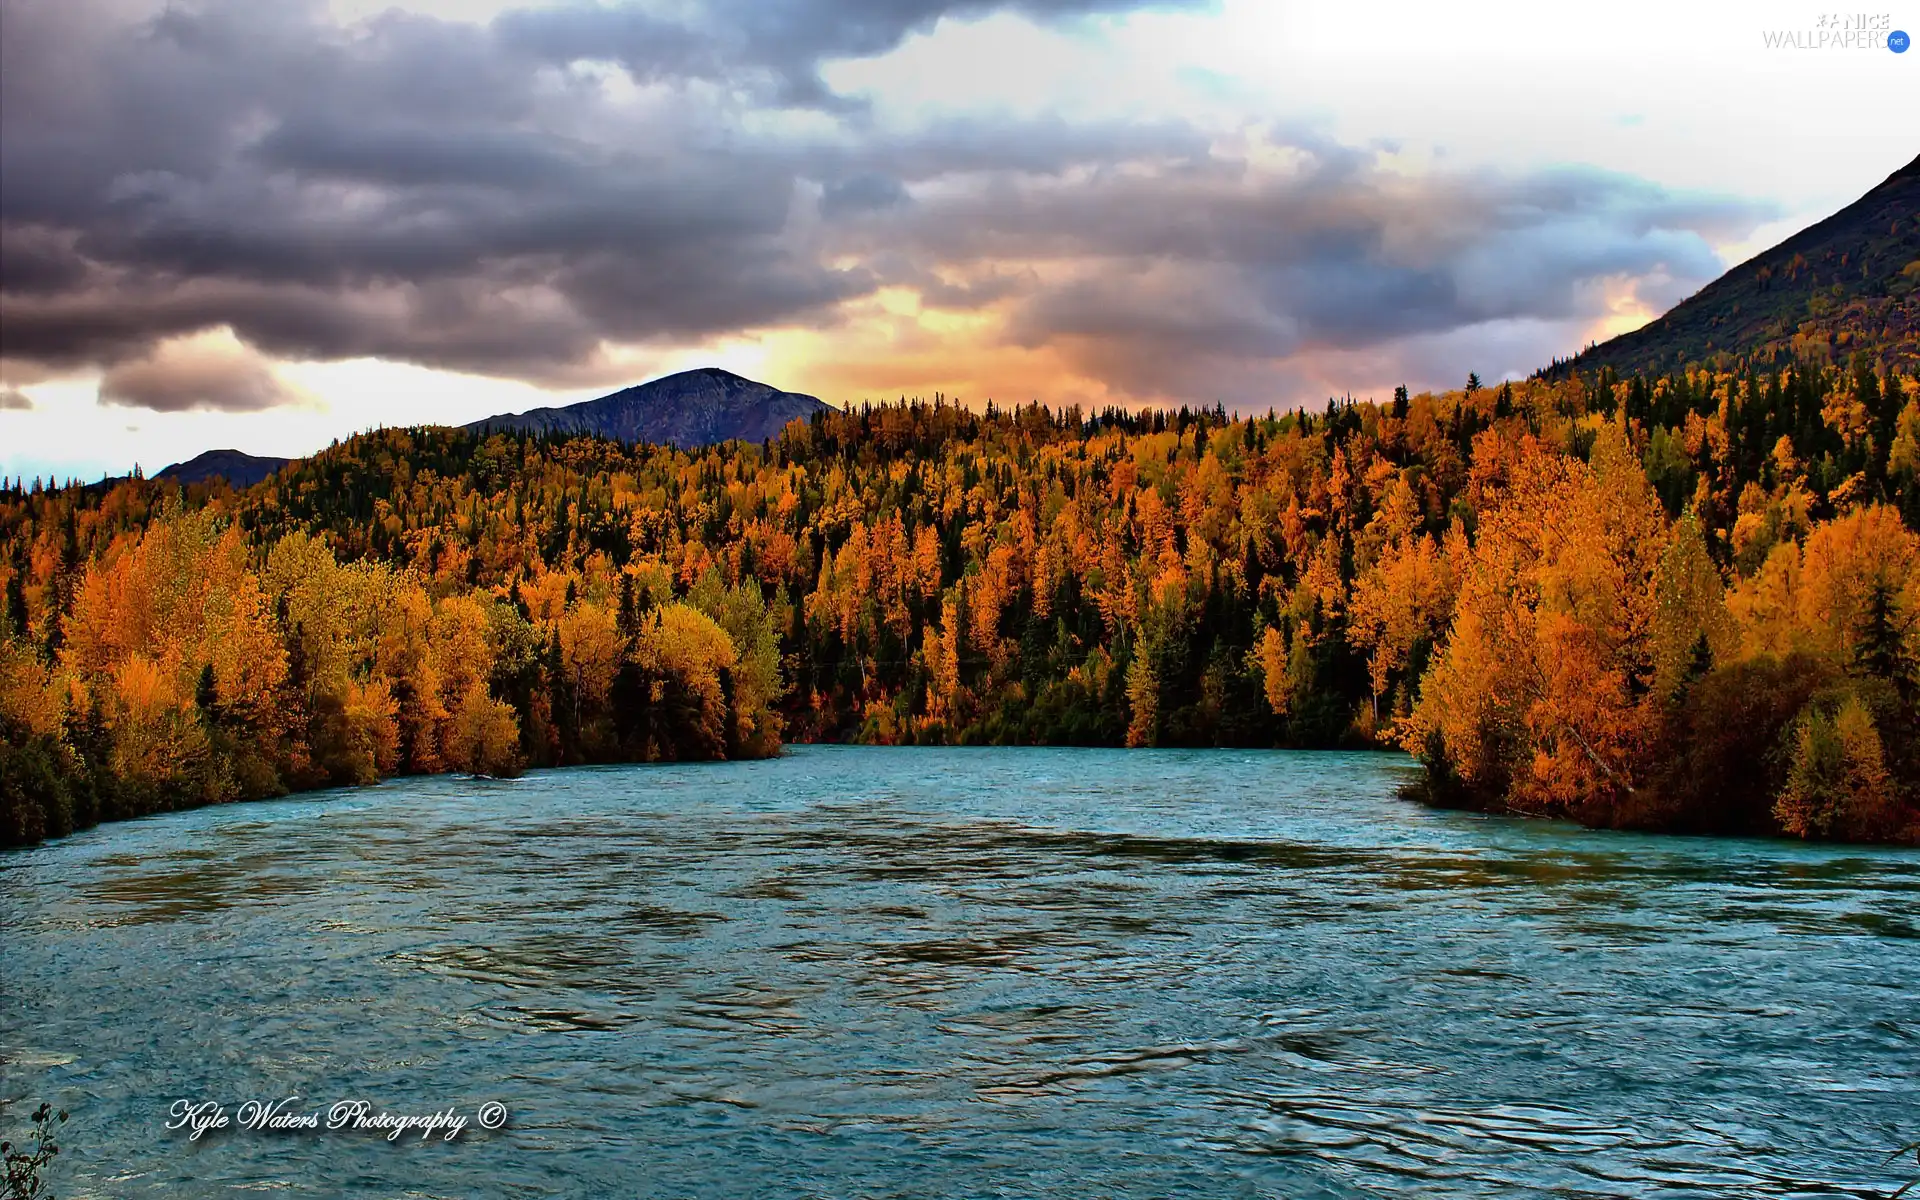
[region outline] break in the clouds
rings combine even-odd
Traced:
[[[1657,308],[1720,271],[1713,244],[1739,239],[1771,213],[1748,201],[1675,194],[1630,176],[1590,168],[1502,171],[1406,165],[1387,145],[1353,145],[1277,116],[1223,123],[1171,114],[1065,118],[1008,111],[905,115],[824,82],[824,63],[884,55],[949,23],[1009,14],[1041,27],[1082,31],[1141,7],[1122,0],[714,0],[708,4],[594,5],[504,11],[483,24],[389,12],[342,26],[318,3],[7,0],[0,30],[0,375],[10,383],[97,372],[102,402],[160,410],[255,411],[297,401],[271,364],[374,359],[571,389],[630,382],[636,360],[736,337],[814,330],[824,379],[857,377],[877,395],[919,386],[931,338],[982,363],[1022,361],[1021,370],[968,377],[1016,382],[1044,398],[1050,369],[1117,399],[1190,399],[1264,405],[1324,381],[1330,363],[1463,373],[1445,359],[1544,330],[1522,353],[1554,351],[1623,303]]]

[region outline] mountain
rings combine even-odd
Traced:
[[[782,391],[717,368],[703,368],[668,376],[600,398],[563,407],[541,408],[518,414],[501,414],[463,427],[481,433],[496,431],[598,435],[629,443],[642,442],[692,447],[734,440],[762,442],[774,437],[789,422],[831,408],[813,396]],[[292,460],[251,455],[232,449],[211,450],[162,470],[154,477],[187,485],[220,477],[239,490],[272,476]]]
[[[169,466],[158,473],[154,478],[174,481],[183,485],[205,482],[216,477],[224,478],[235,489],[244,489],[275,474],[292,460],[276,457],[251,455],[232,449],[206,451],[187,461]]]
[[[1884,367],[1920,368],[1920,157],[1915,158],[1851,205],[1734,268],[1661,317],[1635,331],[1610,339],[1548,369],[1547,375],[1611,367],[1621,375],[1665,373],[1692,365],[1717,365],[1743,359],[1769,363],[1812,358],[1840,364],[1862,349]]]
[[[598,435],[628,443],[643,442],[692,448],[736,439],[759,443],[773,437],[790,421],[828,410],[829,406],[812,396],[785,392],[717,368],[702,368],[663,377],[601,398],[566,406],[491,417],[465,426],[468,430]]]

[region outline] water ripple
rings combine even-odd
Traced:
[[[400,779],[369,790],[149,818],[5,856],[0,892],[7,932],[0,1075],[5,1100],[52,1097],[74,1112],[60,1166],[61,1195],[880,1197],[1885,1196],[1906,1179],[1889,1151],[1920,1136],[1920,854],[1767,842],[1645,838],[1411,807],[1393,798],[1405,768],[1383,755],[803,749],[770,763],[551,771],[516,782]],[[289,1096],[366,1099],[407,1112],[500,1099],[514,1115],[507,1130],[411,1149],[370,1139],[228,1135],[190,1144],[160,1128],[171,1099]]]

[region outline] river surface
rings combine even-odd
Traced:
[[[1885,1196],[1917,1172],[1893,1150],[1920,1137],[1920,853],[1778,842],[1640,837],[1420,808],[1395,798],[1405,760],[1362,754],[800,747],[773,762],[545,771],[514,782],[435,778],[140,819],[0,857],[4,952],[0,1126],[16,1139],[35,1099],[72,1110],[52,1177],[62,1200],[87,1196],[1104,1197]],[[378,1132],[168,1131],[173,1101],[288,1098],[304,1113],[356,1098],[394,1114],[505,1105],[504,1128],[386,1142]]]

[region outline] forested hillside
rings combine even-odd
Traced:
[[[8,487],[0,498],[0,584],[5,585],[0,836],[19,843],[113,816],[421,771],[509,773],[527,765],[770,754],[786,739],[886,742],[1405,747],[1425,762],[1431,798],[1629,826],[1908,840],[1920,837],[1915,671],[1920,629],[1920,384],[1862,361],[1846,372],[1810,367],[1620,382],[1603,375],[1332,406],[1313,414],[975,412],[941,402],[818,414],[771,441],[689,450],[435,428],[380,431],[338,445],[247,490],[132,479],[107,488]]]
[[[1740,362],[1846,364],[1863,352],[1881,366],[1911,373],[1920,366],[1920,157],[1914,159],[1851,205],[1735,267],[1657,319],[1553,366],[1549,374],[1591,373],[1606,367],[1623,374],[1671,373],[1702,366],[1718,369]]]

